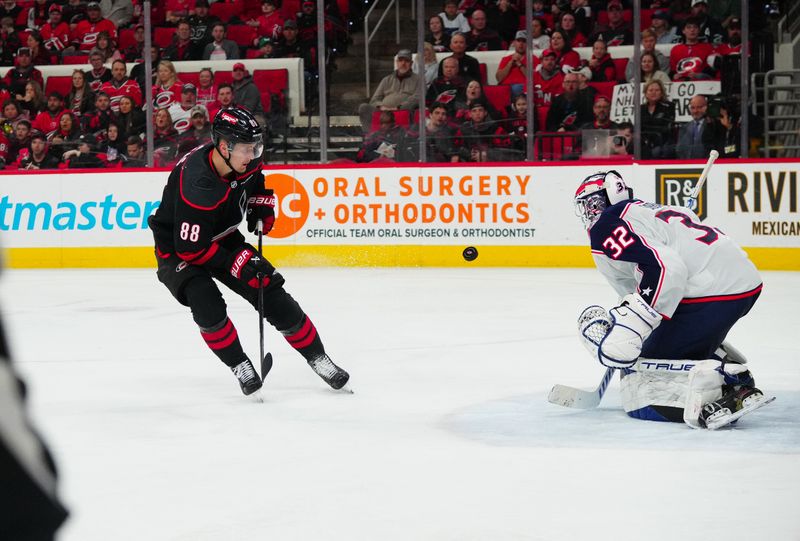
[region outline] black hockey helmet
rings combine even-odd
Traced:
[[[255,152],[255,157],[260,156],[263,149],[263,131],[256,118],[250,111],[242,107],[236,106],[230,108],[222,109],[215,115],[212,126],[212,141],[218,150],[221,139],[227,141],[231,148],[238,143],[252,144],[256,145]]]

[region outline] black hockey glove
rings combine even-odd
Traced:
[[[274,209],[276,201],[273,190],[266,190],[266,195],[258,195],[250,197],[247,204],[247,223],[248,231],[252,233],[256,231],[258,221],[261,220],[263,227],[263,233],[268,234],[273,227],[275,220],[275,214]]]
[[[272,275],[275,269],[267,260],[263,258],[250,246],[246,246],[239,252],[234,254],[230,267],[230,271],[231,275],[241,280],[251,287],[257,288],[261,285],[266,287],[269,283]],[[261,284],[260,284],[258,278],[259,273],[261,276]]]

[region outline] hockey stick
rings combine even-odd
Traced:
[[[697,199],[709,173],[710,169],[720,154],[715,150],[711,150],[707,161],[695,187],[686,202],[685,206],[691,210],[694,210],[697,202]]]
[[[597,407],[600,403],[615,372],[614,368],[607,368],[603,378],[597,388],[593,391],[588,391],[573,387],[557,384],[553,386],[548,396],[548,401],[557,405],[579,409],[592,409]]]
[[[264,311],[263,288],[263,276],[259,272],[257,279],[259,284],[258,297],[259,330],[260,340],[260,346],[261,376],[262,382],[271,369],[273,362],[272,356],[270,352],[265,353],[264,324]],[[258,243],[258,250],[259,256],[263,258],[262,250],[263,242],[263,225],[261,220],[257,221]]]

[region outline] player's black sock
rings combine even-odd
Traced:
[[[230,319],[226,317],[221,323],[209,328],[200,328],[201,335],[210,349],[223,363],[232,368],[247,359],[239,340],[237,331]]]
[[[288,329],[281,331],[288,343],[295,349],[308,361],[310,361],[325,354],[324,347],[317,331],[312,321],[304,314],[300,322],[296,325]]]

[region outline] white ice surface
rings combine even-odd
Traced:
[[[314,320],[333,359],[351,372],[354,396],[330,392],[274,330],[267,326],[267,344],[277,360],[265,384],[263,405],[243,398],[231,373],[207,350],[187,310],[177,304],[150,271],[6,271],[0,281],[0,299],[18,366],[29,384],[33,417],[51,444],[62,475],[62,495],[73,512],[59,539],[63,541],[226,540],[707,540],[800,540],[800,360],[797,329],[800,312],[800,273],[765,272],[765,291],[753,311],[728,336],[748,357],[759,387],[778,397],[775,403],[744,419],[734,428],[711,433],[679,425],[631,420],[621,411],[616,381],[598,411],[573,411],[546,403],[546,393],[555,382],[594,389],[603,372],[578,343],[574,321],[581,308],[590,303],[613,304],[614,295],[595,270],[468,269],[284,269],[288,288]],[[228,291],[230,313],[247,351],[258,356],[257,314]]]

